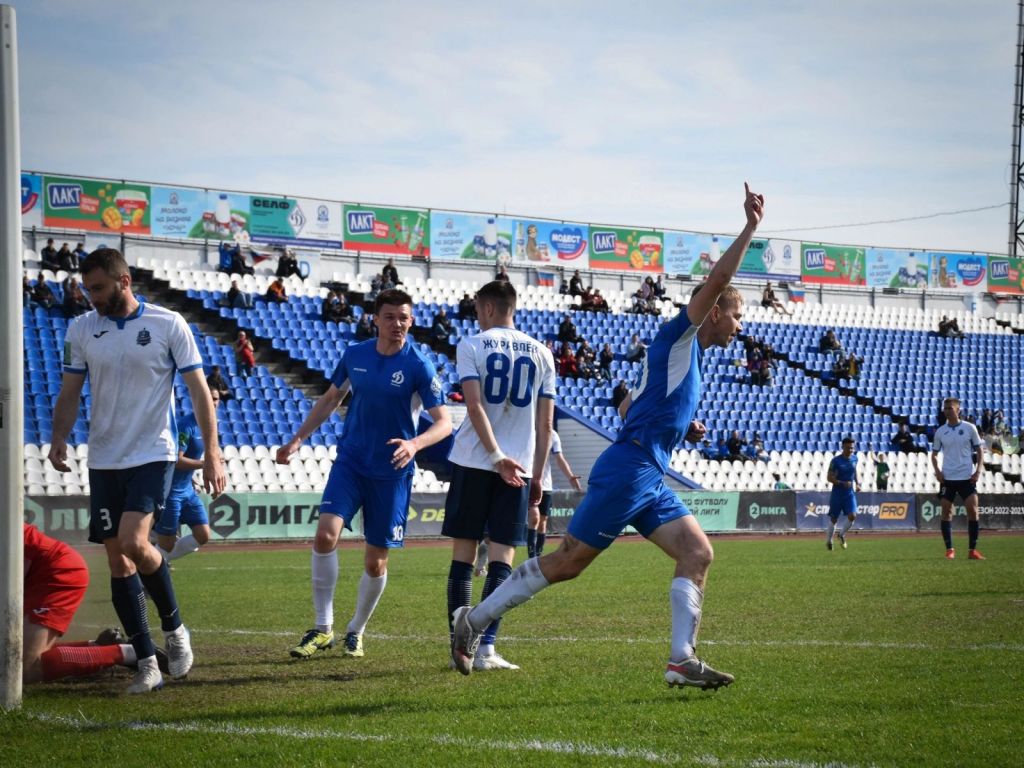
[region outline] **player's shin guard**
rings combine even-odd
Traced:
[[[845,518],[841,525],[840,533],[843,537],[851,529],[855,521],[848,518]]]
[[[326,553],[319,553],[314,548],[312,552],[311,567],[311,577],[316,629],[322,632],[329,632],[333,624],[333,601],[338,575],[338,562],[336,549]]]
[[[452,560],[450,566],[447,587],[447,599],[449,634],[451,639],[453,634],[452,615],[457,608],[470,605],[472,600],[472,586],[473,564]]]
[[[979,535],[979,530],[980,528],[979,521],[975,520],[969,520],[968,523],[969,545],[969,549],[974,550],[977,548],[977,543]]]
[[[511,566],[502,562],[492,562],[489,568],[482,595],[484,600],[506,581],[512,572]],[[501,618],[497,617],[489,624],[481,638],[481,646],[493,646],[500,626]]]
[[[827,540],[830,544],[833,540],[836,528],[836,524],[834,520],[829,523],[827,534]]]
[[[58,644],[41,655],[40,659],[43,680],[48,681],[69,677],[80,677],[87,676],[116,665],[124,663],[124,655],[120,645],[99,646],[90,644],[82,645],[70,645]]]
[[[523,563],[513,571],[509,577],[482,602],[472,610],[468,617],[469,623],[474,629],[481,631],[493,621],[503,616],[508,610],[525,602],[550,584],[540,569],[538,558],[532,558]]]
[[[941,523],[941,533],[947,550],[952,549],[953,548],[952,535],[952,521],[943,520]]]
[[[161,565],[152,573],[147,575],[139,573],[142,583],[150,597],[154,601],[161,619],[161,627],[164,632],[175,631],[182,623],[169,570],[166,560],[161,560]]]
[[[543,555],[546,539],[546,533],[538,531],[536,535],[535,552],[535,557],[539,557]]]
[[[527,545],[528,557],[532,558],[537,556],[536,549],[536,543],[538,534],[536,529],[527,529]]]
[[[692,580],[682,577],[676,577],[671,581],[670,596],[672,623],[670,660],[680,662],[694,655],[702,612],[703,592]]]
[[[139,659],[149,658],[155,655],[155,647],[149,632],[147,604],[142,582],[139,576],[137,572],[128,577],[111,577],[111,591],[112,603],[131,644],[134,648]]]

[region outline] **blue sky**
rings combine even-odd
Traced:
[[[841,0],[618,2],[237,2],[141,2],[119,6],[93,0],[14,2],[18,17],[23,165],[40,170],[362,201],[528,214],[589,221],[734,233],[742,223],[743,180],[768,196],[767,231],[908,217],[1005,203],[1008,199],[1017,7],[1007,0]],[[804,240],[1006,252],[1009,212],[1006,208],[893,224],[791,233]]]

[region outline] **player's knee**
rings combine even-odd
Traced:
[[[686,561],[694,567],[705,572],[711,565],[714,558],[714,551],[710,541],[706,540],[694,543],[689,549],[685,556]]]
[[[198,545],[202,546],[208,543],[209,539],[209,532],[204,528],[198,528],[192,531],[192,534]]]
[[[314,539],[314,549],[320,553],[328,553],[334,551],[338,542],[339,535],[333,531],[318,529]]]
[[[121,552],[126,558],[134,563],[138,563],[145,558],[150,546],[147,540],[138,538],[133,536],[127,536],[123,537],[119,537],[118,542]]]

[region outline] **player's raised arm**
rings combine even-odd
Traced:
[[[689,302],[686,310],[688,318],[693,325],[700,325],[717,301],[719,296],[735,275],[754,234],[763,216],[765,201],[764,196],[751,191],[749,185],[745,182],[745,194],[744,209],[746,216],[746,223],[743,229],[712,269],[701,289]]]
[[[303,442],[307,439],[322,425],[339,406],[351,388],[350,382],[346,379],[340,386],[333,383],[314,405],[309,414],[300,426],[291,440],[280,447],[276,455],[276,462],[280,464],[287,464],[292,456]]]

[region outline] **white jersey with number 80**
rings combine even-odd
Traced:
[[[457,348],[457,370],[460,381],[479,380],[481,402],[501,451],[529,471],[532,465],[536,438],[536,406],[539,398],[555,398],[555,366],[551,351],[541,343],[513,328],[497,327],[461,340]],[[462,467],[495,470],[468,417],[456,433],[449,459]]]

